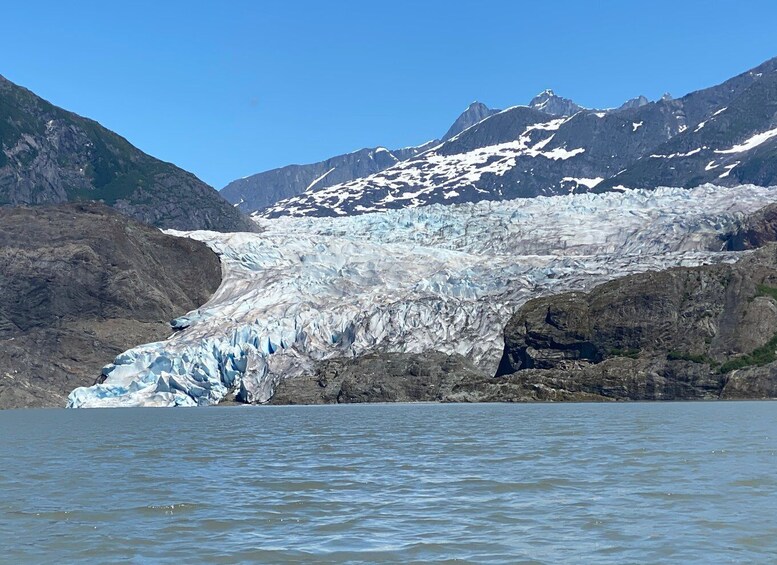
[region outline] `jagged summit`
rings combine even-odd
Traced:
[[[478,101],[473,101],[467,108],[456,120],[454,123],[441,139],[442,141],[446,141],[451,138],[493,114],[499,111],[491,108]]]
[[[617,112],[632,109],[639,108],[648,104],[649,104],[649,100],[645,96],[641,95],[625,102],[615,110]]]
[[[533,98],[529,103],[529,107],[554,116],[569,116],[573,115],[584,108],[571,100],[557,95],[550,89],[546,89]]]

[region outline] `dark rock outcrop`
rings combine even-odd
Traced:
[[[722,398],[767,398],[777,396],[777,244],[771,244],[732,264],[673,269],[630,276],[601,285],[588,293],[569,293],[532,300],[526,303],[510,321],[505,330],[505,349],[497,377],[507,377],[516,394],[532,396],[540,400],[563,399],[568,395],[592,395],[606,399],[639,400]]]
[[[312,374],[282,380],[276,388],[270,404],[319,404],[385,402],[418,402],[447,401],[457,386],[470,380],[478,380],[487,378],[464,358],[457,355],[450,356],[437,352],[426,352],[422,354],[374,353],[353,359],[339,358],[321,362]]]
[[[499,110],[489,108],[483,103],[475,101],[469,105],[465,111],[460,115],[441,139],[442,141],[446,141],[457,135],[468,128],[480,122],[486,118],[494,114],[499,112]]]
[[[580,111],[586,109],[571,100],[557,95],[551,90],[547,89],[533,98],[529,103],[529,107],[547,114],[554,116],[562,116],[564,117],[571,116]]]
[[[734,233],[727,239],[726,246],[728,250],[737,251],[755,249],[761,247],[767,243],[777,241],[777,204],[772,204],[763,208],[750,216],[743,224],[741,228]]]
[[[255,231],[255,225],[221,197],[216,191],[188,172],[143,153],[126,140],[95,122],[59,108],[0,76],[0,205],[53,204],[71,201],[101,201],[136,219],[160,227],[186,230],[195,229],[208,229],[220,231]]]
[[[193,240],[168,236],[154,228],[129,219],[107,207],[96,203],[75,203],[52,206],[0,208],[0,408],[43,406],[64,406],[67,394],[75,387],[93,385],[102,368],[121,352],[139,344],[166,338],[171,332],[169,320],[205,303],[221,282],[220,259],[205,245]]]

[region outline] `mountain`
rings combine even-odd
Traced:
[[[567,117],[586,109],[569,99],[557,96],[552,90],[548,89],[533,98],[529,103],[529,107],[553,116],[560,116]]]
[[[476,101],[470,104],[466,110],[460,115],[441,139],[441,141],[446,141],[457,135],[466,129],[478,123],[484,119],[494,114],[499,112],[499,110],[491,109],[484,104]]]
[[[735,94],[715,102],[715,109],[712,113],[697,110],[696,115],[688,128],[650,151],[635,163],[602,183],[596,190],[607,190],[619,186],[635,187],[674,186],[692,187],[709,182],[729,186],[749,183],[761,185],[777,184],[777,62],[773,60],[746,74],[746,78],[756,78],[747,87],[735,89]],[[690,108],[694,101],[687,98],[679,100],[683,109]]]
[[[649,100],[644,96],[640,95],[627,101],[620,106],[614,111],[620,111],[629,110],[641,107],[645,105],[649,104]]]
[[[59,108],[0,76],[0,205],[49,204],[83,200],[101,201],[134,218],[159,227],[185,229],[209,229],[222,231],[253,230],[253,225],[213,189],[188,172],[143,153],[123,138],[95,122]]]
[[[777,59],[773,59],[719,85],[675,99],[668,95],[647,105],[640,97],[613,111],[579,110],[571,116],[552,117],[536,108],[556,104],[556,96],[546,91],[534,107],[518,106],[496,113],[429,151],[364,178],[311,191],[275,204],[257,215],[271,218],[288,215],[341,216],[423,205],[498,200],[591,191],[607,191],[624,187],[695,186],[708,182],[731,185],[747,181],[762,185],[777,183],[773,143],[777,142],[774,105],[777,101],[774,88]],[[561,105],[552,111],[566,111]]]
[[[240,210],[246,213],[258,212],[267,208],[279,201],[305,193],[344,183],[379,172],[400,162],[414,157],[439,144],[440,140],[435,139],[419,146],[390,150],[382,147],[362,149],[348,154],[336,156],[321,162],[301,165],[291,165],[251,175],[231,182],[221,190],[221,195]],[[473,102],[456,120],[441,139],[448,140],[496,111],[479,102]]]
[[[165,338],[172,332],[167,320],[205,303],[220,284],[222,267],[216,254],[199,242],[163,234],[160,230],[133,220],[102,204],[82,202],[53,205],[0,207],[0,408],[43,406],[64,406],[67,394],[75,387],[92,385],[101,368],[122,351],[137,344]]]
[[[381,171],[401,161],[414,156],[437,143],[430,142],[421,146],[390,151],[382,147],[361,150],[315,163],[303,165],[292,165],[249,176],[232,182],[222,189],[221,196],[233,204],[240,210],[248,213],[264,209],[278,201],[306,192],[345,182]]]
[[[251,175],[231,182],[221,190],[221,195],[243,212],[251,213],[263,210],[277,202],[305,193],[344,183],[379,172],[397,163],[414,157],[439,144],[440,140],[435,139],[418,146],[389,150],[382,147],[362,149],[348,154],[336,156],[321,162],[301,165],[291,165]],[[498,111],[491,109],[479,102],[473,102],[456,120],[443,137],[442,140],[450,139],[464,130]]]
[[[588,194],[426,207],[338,218],[284,218],[259,221],[259,234],[199,232],[185,234],[207,244],[220,256],[224,271],[221,287],[206,304],[174,321],[178,331],[167,340],[138,345],[116,357],[103,371],[104,381],[93,387],[76,389],[69,397],[69,406],[205,405],[227,400],[260,403],[270,400],[282,379],[305,378],[330,397],[399,399],[417,386],[413,382],[395,383],[371,394],[368,378],[404,374],[403,367],[430,378],[429,385],[454,386],[458,377],[496,374],[504,349],[503,329],[508,320],[529,299],[566,291],[581,291],[621,276],[682,265],[687,267],[735,261],[742,253],[722,252],[727,234],[738,230],[745,217],[775,198],[777,188],[708,186],[695,189],[666,189]],[[392,354],[422,356],[402,360]],[[748,225],[754,234],[765,230]],[[336,359],[357,360],[353,365]]]
[[[470,104],[456,120],[440,140],[433,140],[421,146],[394,150],[382,148],[364,149],[348,154],[334,157],[325,161],[303,165],[292,165],[252,175],[232,182],[221,190],[222,196],[246,213],[261,212],[273,206],[276,202],[319,191],[335,185],[344,184],[366,178],[437,147],[440,143],[452,140],[466,130],[500,112],[476,101]],[[528,107],[536,111],[536,115],[568,117],[585,109],[568,99],[557,96],[549,89],[533,98]],[[648,102],[643,96],[629,101],[613,112],[638,107]]]

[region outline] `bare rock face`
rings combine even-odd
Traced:
[[[486,118],[500,111],[489,108],[483,103],[475,101],[469,105],[465,111],[460,115],[441,139],[441,141],[446,141],[470,127],[480,122]]]
[[[427,352],[422,354],[375,353],[352,359],[341,358],[324,361],[310,374],[283,380],[279,383],[271,400],[271,404],[323,404],[380,402],[447,401],[456,385],[474,379],[478,380],[488,378],[463,357],[456,355],[449,356],[438,352]]]
[[[0,208],[0,408],[39,406],[64,406],[67,394],[75,387],[93,384],[102,367],[123,351],[137,344],[166,338],[171,332],[168,320],[204,304],[220,284],[221,270],[219,259],[206,245],[192,240],[168,236],[156,229],[131,220],[102,205],[90,203],[51,206]]]
[[[101,201],[138,220],[160,227],[184,230],[205,229],[220,231],[255,231],[255,225],[225,200],[212,188],[188,172],[149,156],[133,146],[125,139],[95,122],[59,108],[0,76],[0,205],[51,204],[73,201]]]
[[[631,400],[723,398],[768,398],[777,396],[777,245],[772,244],[742,259],[737,264],[681,268],[630,276],[604,284],[587,293],[570,293],[537,299],[527,302],[510,321],[505,330],[505,350],[497,376],[507,378],[507,383],[522,394],[545,400],[580,394]]]
[[[529,106],[530,107],[548,114],[555,116],[562,116],[566,117],[571,116],[580,111],[586,109],[571,100],[557,95],[551,90],[547,89],[536,96],[530,101]]]
[[[727,249],[734,251],[747,250],[759,248],[769,242],[777,241],[777,204],[770,204],[749,217],[741,228],[735,233],[731,235],[727,242]]]

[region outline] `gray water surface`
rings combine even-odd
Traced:
[[[707,403],[479,405],[395,405],[182,409],[38,410],[0,412],[0,561],[11,563],[115,562],[156,563],[412,562],[453,561],[480,563],[679,563],[774,562],[777,558],[777,402]]]

